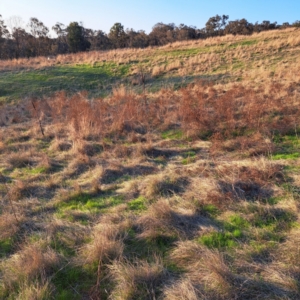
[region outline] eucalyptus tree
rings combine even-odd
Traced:
[[[67,28],[66,30],[67,32],[67,40],[69,48],[70,51],[75,53],[77,52],[84,51],[90,48],[91,44],[87,39],[86,40],[84,27],[80,25],[76,22],[71,22]]]
[[[5,49],[5,45],[10,35],[6,25],[5,24],[3,20],[1,14],[0,17],[0,58],[5,58],[5,56],[6,56],[4,51]]]
[[[32,52],[35,52],[35,56],[46,55],[48,54],[51,43],[51,42],[48,36],[49,32],[49,29],[40,21],[36,18],[30,18],[30,20],[28,24],[28,27],[32,36],[35,38],[32,39]]]
[[[122,48],[126,47],[128,37],[124,29],[124,26],[120,23],[115,23],[111,28],[108,36],[112,43],[115,49],[116,48]]]

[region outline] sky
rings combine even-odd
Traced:
[[[5,21],[13,16],[17,16],[21,18],[26,26],[30,17],[36,17],[50,28],[57,22],[67,25],[72,21],[83,22],[84,27],[98,30],[100,29],[108,33],[113,24],[117,22],[122,23],[125,29],[130,28],[137,30],[145,30],[148,34],[157,22],[181,24],[196,26],[198,28],[203,28],[207,20],[211,17],[217,14],[222,15],[229,15],[229,20],[234,20],[244,18],[253,23],[265,20],[273,22],[277,21],[280,25],[284,22],[293,22],[300,19],[300,0],[192,0],[51,0],[0,0],[0,13]]]

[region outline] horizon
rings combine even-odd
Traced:
[[[125,29],[143,30],[147,33],[151,32],[154,25],[160,22],[166,24],[173,23],[177,25],[182,24],[190,26],[194,26],[199,29],[203,28],[210,17],[217,15],[229,15],[229,20],[233,20],[245,18],[249,22],[254,23],[266,20],[280,24],[287,22],[292,23],[298,20],[297,12],[300,8],[300,2],[291,0],[284,4],[282,1],[275,1],[266,0],[263,4],[256,0],[241,5],[239,1],[235,0],[226,1],[226,4],[220,0],[199,3],[199,1],[193,0],[183,0],[171,1],[165,1],[162,3],[157,0],[146,0],[141,3],[135,0],[130,0],[125,3],[120,0],[113,0],[108,3],[99,3],[95,0],[87,0],[83,6],[78,0],[65,0],[63,4],[55,0],[48,6],[48,1],[28,0],[26,4],[22,0],[17,0],[13,3],[9,0],[2,0],[0,11],[2,18],[6,24],[9,19],[16,16],[22,20],[22,26],[25,27],[31,17],[35,17],[44,23],[50,30],[51,36],[55,35],[51,28],[58,22],[62,23],[67,26],[71,22],[82,22],[84,27],[109,33],[110,28],[117,22],[122,24]]]

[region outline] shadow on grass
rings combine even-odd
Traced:
[[[136,165],[138,166],[130,167],[123,167],[117,170],[110,169],[106,169],[102,178],[101,182],[104,184],[108,184],[118,182],[118,183],[124,181],[131,179],[133,177],[135,177],[143,175],[149,175],[157,171],[155,167],[143,165]]]
[[[122,85],[137,93],[143,93],[144,89],[143,85],[133,85],[133,76],[128,76],[128,72],[130,68],[130,64],[120,66],[112,62],[107,63],[94,67],[90,65],[68,65],[49,67],[43,69],[14,71],[6,72],[0,72],[0,101],[7,101],[16,100],[26,96],[34,96],[39,97],[48,96],[57,91],[64,90],[70,95],[80,91],[87,90],[90,97],[104,97],[110,94],[115,87]],[[205,75],[175,76],[153,78],[149,78],[145,85],[146,92],[155,92],[163,88],[178,89],[182,88],[198,80],[211,81],[221,81],[226,79],[230,75],[222,74],[215,75]]]
[[[257,201],[265,199],[268,199],[272,197],[274,192],[271,188],[263,187],[258,183],[254,181],[237,181],[233,183],[223,182],[225,181],[219,181],[219,187],[223,194],[232,199],[236,200]]]

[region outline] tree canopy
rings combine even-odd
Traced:
[[[204,28],[199,29],[194,26],[189,26],[185,24],[181,24],[177,26],[173,23],[166,23],[160,22],[154,25],[149,35],[143,30],[125,29],[121,23],[115,23],[111,28],[108,34],[101,30],[96,30],[85,28],[81,23],[73,22],[66,26],[58,21],[52,28],[57,36],[51,38],[49,29],[43,22],[36,18],[30,18],[27,28],[23,26],[24,23],[20,17],[15,16],[10,18],[5,23],[0,14],[0,59],[8,59],[26,57],[33,57],[43,55],[52,55],[68,53],[73,53],[90,50],[105,50],[129,47],[140,48],[144,48],[150,46],[159,46],[178,41],[197,39],[201,39],[229,34],[238,35],[249,35],[255,32],[291,27],[300,27],[300,22],[296,21],[291,24],[286,22],[281,25],[266,20],[260,23],[252,23],[244,18],[233,20],[229,20],[229,15],[216,15],[208,19]]]

